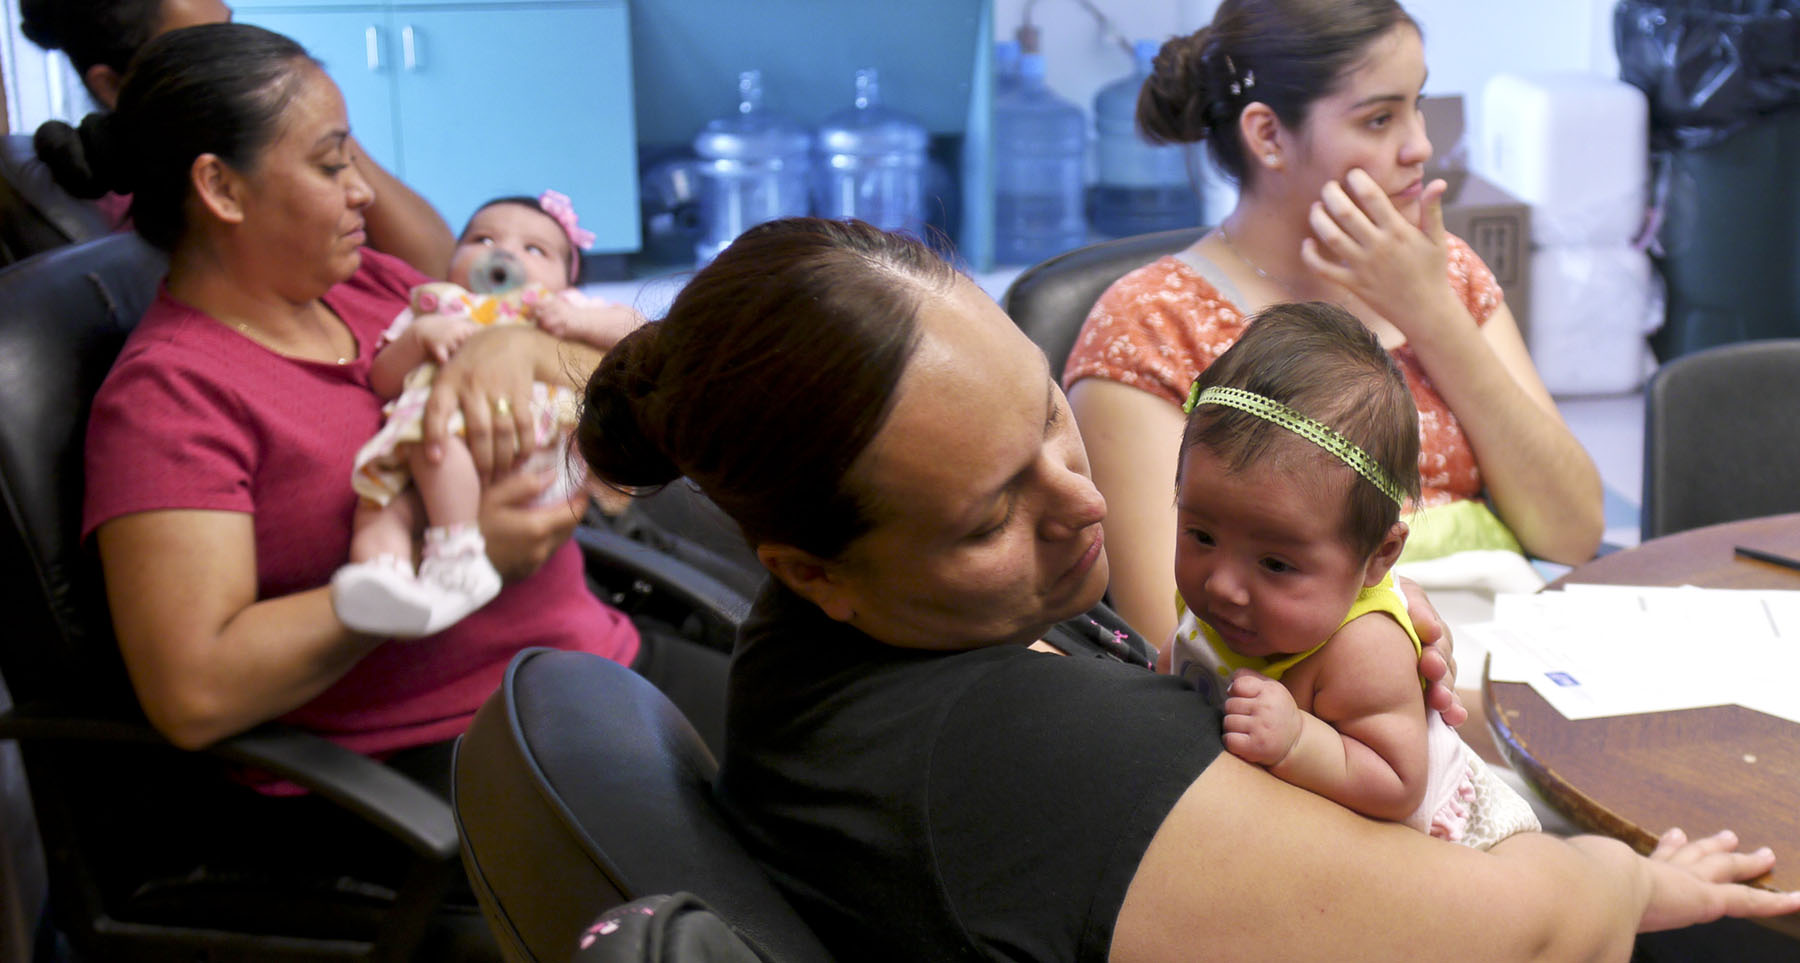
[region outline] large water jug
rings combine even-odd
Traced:
[[[1021,55],[1021,49],[1017,40],[1001,40],[994,44],[994,94],[996,98],[1009,95],[1018,89],[1018,67]]]
[[[1130,74],[1103,87],[1094,98],[1097,145],[1096,182],[1089,191],[1090,222],[1096,232],[1116,237],[1195,226],[1200,223],[1201,205],[1189,174],[1185,149],[1178,145],[1153,145],[1144,139],[1136,124],[1136,107],[1141,88],[1152,72],[1159,45],[1152,41],[1138,41],[1134,48],[1135,67]]]
[[[929,135],[924,126],[910,115],[881,104],[878,71],[867,67],[856,72],[854,106],[830,115],[820,126],[817,137],[815,212],[825,218],[858,218],[884,230],[922,232],[926,214],[925,189]]]
[[[1088,237],[1084,211],[1084,173],[1087,121],[1080,108],[1050,91],[1045,83],[1045,63],[1040,53],[1024,53],[1020,59],[1019,88],[1011,94],[997,98],[994,110],[995,258],[1001,264],[1031,264],[1083,244]]]
[[[694,140],[694,149],[699,158],[702,235],[696,246],[696,259],[704,265],[748,228],[772,219],[809,214],[811,133],[799,123],[764,106],[761,71],[748,69],[739,75],[737,112],[709,122]]]

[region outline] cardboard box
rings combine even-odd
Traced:
[[[1421,106],[1428,136],[1435,150],[1425,178],[1444,178],[1448,183],[1442,209],[1447,231],[1465,240],[1494,274],[1523,334],[1529,331],[1531,240],[1530,208],[1524,202],[1469,170],[1469,151],[1465,136],[1464,104],[1460,94],[1426,97]]]

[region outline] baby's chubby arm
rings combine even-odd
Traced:
[[[646,319],[638,312],[627,305],[599,299],[556,296],[536,305],[533,310],[538,327],[557,338],[582,342],[602,351],[610,350],[618,341],[644,323]]]
[[[1289,681],[1311,693],[1311,712],[1299,709],[1293,694],[1280,683],[1244,669],[1233,675],[1225,704],[1225,747],[1239,757],[1265,766],[1278,777],[1373,818],[1395,821],[1410,817],[1423,799],[1428,773],[1425,705],[1411,642],[1399,626],[1385,615],[1370,613],[1342,627],[1325,647],[1308,660],[1314,671],[1290,675]]]
[[[480,325],[463,314],[427,314],[415,317],[398,336],[381,348],[373,360],[370,377],[371,386],[385,399],[399,396],[407,373],[420,364],[431,360],[442,365],[473,334],[480,329]]]

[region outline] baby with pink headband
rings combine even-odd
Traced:
[[[424,458],[421,442],[424,410],[437,368],[486,323],[533,323],[550,335],[607,350],[645,320],[630,307],[587,297],[578,290],[582,252],[595,236],[580,227],[568,196],[549,190],[538,197],[514,196],[491,200],[476,211],[459,237],[448,271],[449,281],[415,287],[411,303],[382,336],[370,382],[388,401],[384,425],[358,452],[351,484],[361,496],[349,560],[332,579],[332,600],[339,619],[351,629],[390,637],[416,637],[438,633],[483,606],[500,592],[501,577],[490,561],[477,523],[483,483],[461,435],[460,412],[452,421],[453,436],[440,461]],[[538,504],[572,499],[585,474],[570,461],[565,438],[574,421],[577,399],[569,389],[537,382],[528,398],[497,397],[493,403],[495,423],[512,422],[531,455],[518,470],[554,474]],[[417,570],[413,565],[416,520],[424,519],[424,534]]]

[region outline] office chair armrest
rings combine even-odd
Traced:
[[[459,858],[458,839],[450,805],[408,777],[375,760],[307,732],[274,722],[222,741],[202,751],[232,763],[266,771],[323,796],[399,840],[416,854],[429,860],[453,861]],[[37,703],[0,711],[0,740],[92,742],[160,747],[178,751],[142,719],[77,714],[66,708]]]
[[[272,773],[329,799],[400,841],[422,858],[459,860],[459,842],[450,804],[406,775],[374,759],[307,732],[272,722],[218,743],[207,751],[230,761]]]
[[[736,630],[750,610],[750,600],[707,573],[615,531],[586,525],[578,526],[574,535],[586,562],[589,576],[606,588],[612,603],[629,614],[663,605],[699,615],[706,624],[707,639],[727,650],[733,645]]]

